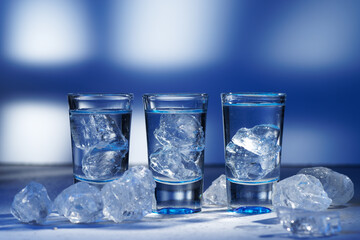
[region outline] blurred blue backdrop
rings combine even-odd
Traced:
[[[68,119],[66,93],[71,92],[131,92],[135,94],[134,111],[132,124],[130,162],[134,164],[146,163],[146,144],[141,95],[150,92],[205,92],[210,95],[208,112],[206,164],[224,164],[220,92],[270,91],[287,93],[283,146],[283,164],[314,165],[359,164],[359,154],[360,116],[358,94],[360,90],[360,1],[356,0],[275,0],[271,1],[265,0],[105,0],[101,1],[81,0],[0,0],[0,163],[13,164],[56,164],[71,163],[70,135]]]

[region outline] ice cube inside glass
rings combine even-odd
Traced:
[[[131,115],[132,111],[131,107],[133,98],[133,94],[68,94],[71,137],[72,143],[73,166],[74,180],[76,182],[81,181],[96,184],[102,184],[119,178],[128,168],[129,146],[130,137]]]
[[[223,93],[221,96],[223,113],[224,135],[225,165],[227,180],[228,208],[235,211],[239,211],[239,208],[252,206],[257,207],[262,206],[267,207],[271,206],[271,197],[273,184],[279,180],[282,143],[283,122],[285,103],[285,94],[281,93]]]
[[[157,207],[153,211],[162,214],[182,214],[198,212],[201,210],[201,197],[203,189],[203,174],[205,139],[205,129],[207,106],[207,94],[147,94],[143,96],[146,120],[149,167],[153,174],[156,185],[155,194],[157,203]]]

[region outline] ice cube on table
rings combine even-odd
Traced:
[[[262,124],[264,125],[257,125],[252,128],[240,128],[226,147],[226,164],[231,171],[234,177],[239,180],[255,180],[264,178],[270,173],[275,170],[278,153],[280,152],[281,148],[278,144],[278,140],[280,133],[280,129],[274,125]]]
[[[226,181],[226,177],[223,173],[222,175],[212,182],[211,186],[203,193],[203,197],[204,203],[206,205],[227,206],[227,200]]]
[[[325,191],[328,195],[328,197],[332,199],[331,205],[342,205],[346,203],[351,200],[354,194],[354,185],[350,178],[343,174],[334,171],[328,168],[324,167],[314,167],[312,168],[305,168],[300,170],[297,174],[304,174],[313,176],[320,180],[323,186]]]
[[[282,207],[276,208],[277,215],[281,223],[285,229],[293,234],[297,237],[321,237],[330,236],[339,233],[341,229],[339,212],[328,211],[320,212],[308,211],[300,209],[294,209]]]
[[[88,184],[84,182],[78,182],[62,191],[56,198],[54,202],[54,208],[59,214],[64,216],[69,219],[73,223],[88,223],[95,222],[103,217],[102,211],[103,209],[103,205],[100,190],[96,187]]]
[[[150,155],[150,168],[154,171],[162,175],[172,179],[181,180],[190,180],[195,179],[202,176],[202,172],[199,166],[192,159],[188,159],[186,155],[182,154],[178,149],[170,147],[168,148],[164,147],[158,149]],[[201,154],[201,152],[198,153]]]
[[[158,128],[154,130],[154,135],[161,145],[166,146],[170,146],[176,148],[184,148],[191,149],[196,151],[200,151],[204,149],[205,145],[204,129],[201,125],[200,121],[194,116],[190,114],[162,114],[160,118],[160,123]]]
[[[122,177],[117,180],[105,184],[101,191],[104,207],[103,212],[106,218],[118,223],[127,220],[139,220],[152,211],[152,207],[154,202],[154,191],[156,185],[150,170],[143,166],[135,166],[126,171]]]
[[[276,184],[273,191],[272,199],[272,203],[274,207],[281,207],[298,208],[307,210],[312,211],[321,211],[326,209],[331,205],[331,200],[328,196],[319,180],[313,176],[301,174],[297,174],[281,181]]]
[[[85,175],[88,179],[94,179],[99,180],[106,179],[110,179],[117,175],[121,170],[122,165],[124,165],[123,160],[125,156],[128,151],[128,143],[126,139],[123,141],[117,141],[109,143],[103,142],[100,143],[86,151],[83,157],[82,162],[82,170]]]
[[[11,206],[11,212],[13,216],[22,222],[29,223],[44,224],[48,216],[51,212],[52,207],[52,203],[47,193],[46,188],[42,184],[35,182],[30,182],[27,186],[18,193],[15,196]]]
[[[105,142],[118,141],[123,138],[122,132],[117,125],[115,121],[111,116],[104,114],[78,114],[70,116],[70,120],[71,132],[72,138],[76,147],[84,150],[94,146],[101,142]]]

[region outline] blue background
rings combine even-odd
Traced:
[[[145,131],[141,95],[150,92],[205,92],[209,94],[206,164],[224,164],[220,92],[286,92],[287,96],[283,142],[283,163],[295,165],[340,165],[359,164],[359,149],[360,119],[358,93],[360,89],[360,2],[356,0],[318,0],[314,1],[252,0],[235,1],[229,0],[153,0],[117,0],[94,1],[86,0],[1,0],[0,8],[0,163],[13,164],[62,164],[71,162],[71,157],[66,94],[70,92],[131,92],[135,95],[131,142],[130,163],[146,163]]]

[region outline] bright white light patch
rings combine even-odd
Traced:
[[[226,28],[225,23],[228,17],[227,13],[229,6],[228,1],[218,0],[144,0],[118,1],[114,0],[110,17],[110,30],[111,34],[110,39],[110,50],[113,57],[119,64],[136,68],[149,69],[170,69],[201,65],[217,60],[222,52],[224,33]]]
[[[138,165],[148,165],[147,147],[146,132],[145,122],[143,110],[142,109],[138,109],[134,111],[133,110],[132,116],[131,131],[130,142],[129,163],[131,166]]]
[[[82,60],[90,54],[91,43],[90,42],[91,37],[84,6],[80,5],[79,1],[67,0],[12,0],[6,17],[5,34],[5,51],[7,56],[14,61],[36,65],[52,65],[65,64]]]
[[[17,101],[6,104],[1,110],[0,129],[1,133],[0,138],[0,162],[8,164],[67,164],[71,163],[71,142],[69,120],[67,106],[54,103],[47,103],[44,101]]]

